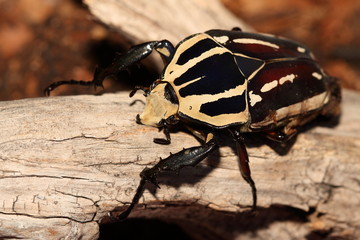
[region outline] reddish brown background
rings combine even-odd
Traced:
[[[97,64],[107,64],[112,59],[115,51],[124,51],[132,44],[115,33],[110,31],[100,23],[96,22],[79,0],[0,0],[0,100],[8,100],[32,97],[40,97],[45,86],[54,81],[66,79],[78,79],[91,80],[93,70]],[[326,70],[332,75],[339,77],[343,87],[360,90],[360,27],[360,0],[274,0],[270,1],[256,0],[222,0],[226,7],[260,32],[266,32],[281,35],[304,43],[310,47]],[[130,73],[124,72],[121,81],[106,81],[106,92],[132,88],[130,82],[135,82],[139,79],[147,78],[149,82],[155,79],[155,71],[148,67],[140,67]],[[94,93],[90,90],[82,88],[68,88],[64,87],[55,93],[60,94]]]

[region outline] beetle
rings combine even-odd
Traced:
[[[170,128],[180,123],[186,127],[197,137],[202,140],[202,145],[184,149],[163,159],[151,168],[145,168],[140,174],[141,179],[131,203],[118,218],[125,219],[138,202],[144,190],[144,185],[148,181],[159,187],[157,177],[161,171],[177,171],[186,166],[195,166],[212,152],[219,147],[218,135],[224,132],[233,138],[236,143],[242,177],[251,187],[253,201],[252,208],[256,209],[257,201],[256,187],[251,175],[248,156],[243,136],[245,133],[258,132],[263,133],[273,141],[286,142],[295,135],[300,127],[319,116],[338,116],[340,107],[341,93],[337,79],[327,75],[319,65],[308,48],[291,40],[266,34],[244,32],[237,28],[231,30],[211,30],[189,36],[175,46],[166,40],[148,42],[132,47],[126,54],[118,56],[109,67],[95,69],[93,81],[80,81],[74,80],[55,82],[45,89],[46,96],[58,86],[65,84],[75,84],[89,86],[102,86],[104,79],[149,56],[155,49],[162,58],[165,66],[159,78],[148,87],[138,86],[130,93],[130,98],[138,90],[142,90],[146,99],[145,111],[136,117],[136,123],[152,126],[163,130],[165,139],[154,138],[154,142],[160,144],[171,144]]]

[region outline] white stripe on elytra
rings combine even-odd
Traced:
[[[262,92],[267,92],[275,88],[279,85],[281,85],[288,81],[290,81],[292,84],[297,75],[293,74],[290,74],[285,76],[277,80],[274,80],[268,83],[264,84],[262,88],[259,90]]]
[[[283,77],[279,79],[279,84],[281,85],[288,81],[290,81],[292,84],[293,82],[296,77],[296,75],[294,74],[290,74],[288,75]]]
[[[182,102],[183,106],[196,104],[200,107],[197,110],[193,108],[192,110],[199,111],[200,109],[201,104],[197,103],[202,103],[213,102],[218,100],[222,98],[228,98],[240,95],[246,90],[247,84],[242,84],[244,85],[238,85],[237,87],[215,94],[211,94],[191,95],[187,96],[180,99],[178,100]]]
[[[193,58],[188,61],[183,65],[177,65],[175,60],[171,61],[167,67],[166,73],[165,74],[169,73],[173,70],[171,69],[177,69],[169,76],[165,75],[164,79],[166,79],[166,81],[173,81],[170,79],[175,79],[182,76],[185,73],[190,69],[192,68],[198,63],[212,56],[222,54],[229,51],[224,48],[220,47],[214,47],[216,48],[212,48],[207,51],[203,52],[202,54],[197,57]]]
[[[298,46],[297,49],[297,51],[301,53],[305,53],[306,51],[306,49],[302,47]]]
[[[325,92],[324,92],[319,94],[305,100],[301,102],[285,107],[276,110],[276,116],[278,120],[279,120],[286,117],[291,116],[297,115],[303,113],[304,111],[308,112],[312,110],[316,109],[322,106],[326,103],[327,100],[326,95],[329,93]]]
[[[319,80],[323,79],[322,78],[322,75],[321,74],[317,72],[313,72],[312,75],[313,77]]]
[[[186,115],[191,117],[208,123],[217,126],[223,126],[237,122],[241,122],[243,123],[248,121],[248,116],[247,97],[244,98],[246,109],[242,112],[237,113],[225,114],[226,116],[225,118],[223,114],[214,116],[210,116],[200,112],[200,109],[203,103],[214,102],[222,98],[228,98],[236,96],[243,94],[246,90],[247,86],[246,81],[245,84],[237,86],[238,87],[216,94],[190,95],[179,99],[179,111]]]
[[[274,115],[276,117],[275,121],[281,121],[282,119],[297,115],[314,110],[321,107],[329,101],[329,94],[326,92],[324,92],[298,103],[278,109],[276,111]],[[270,124],[274,124],[274,119],[272,118],[266,118],[266,119],[260,122],[254,123],[250,126],[256,128],[260,128]]]
[[[281,48],[277,45],[273,43],[261,40],[254,39],[250,38],[241,38],[239,39],[234,39],[233,42],[243,44],[255,44],[262,45],[270,47],[277,49]]]
[[[251,91],[249,92],[250,104],[252,107],[257,103],[262,101],[262,97],[259,95],[253,93],[253,91]]]
[[[213,38],[218,42],[222,44],[224,44],[229,41],[229,37],[227,36],[214,36]]]
[[[274,80],[272,81],[267,83],[263,85],[261,89],[259,90],[262,92],[267,92],[273,89],[278,86],[278,80]]]
[[[207,39],[211,39],[212,37],[207,34],[203,33],[199,33],[186,40],[179,45],[176,51],[176,53],[171,61],[171,62],[175,63],[179,60],[178,59],[182,54],[184,52],[188,49],[192,47],[202,40]],[[219,46],[221,46],[220,43]]]

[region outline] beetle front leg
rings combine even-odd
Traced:
[[[130,205],[117,219],[122,220],[126,218],[137,203],[142,195],[146,181],[150,182],[156,186],[159,187],[157,180],[159,173],[166,171],[178,171],[182,168],[188,166],[195,166],[204,159],[213,151],[218,147],[218,146],[213,139],[201,146],[184,149],[177,153],[173,154],[166,158],[159,161],[154,167],[150,168],[146,168],[140,173],[141,179],[138,187],[132,201]]]
[[[165,137],[166,138],[154,138],[153,141],[155,143],[163,145],[169,145],[171,142],[170,131],[170,127],[173,125],[177,124],[179,121],[178,117],[174,115],[173,115],[162,121],[163,122],[159,125],[162,125],[163,130]],[[141,120],[139,118],[139,114],[137,117],[137,122],[141,124]]]
[[[62,85],[77,85],[88,86],[101,87],[103,86],[103,82],[107,77],[115,75],[121,71],[147,57],[151,54],[154,49],[162,56],[163,61],[167,64],[173,56],[174,52],[174,47],[170,42],[166,40],[160,41],[154,41],[141,44],[137,45],[133,47],[125,54],[121,54],[117,56],[114,60],[111,65],[105,68],[97,67],[94,72],[93,81],[88,81],[68,80],[55,82],[48,86],[44,91],[44,95],[48,96],[54,89]]]
[[[166,138],[154,138],[153,141],[155,143],[163,145],[169,145],[171,142],[170,132],[169,128],[165,125],[163,129],[163,130],[165,137]]]
[[[252,209],[253,211],[256,210],[257,202],[257,192],[255,184],[251,176],[251,171],[249,165],[249,159],[245,144],[243,139],[239,131],[235,130],[230,130],[236,142],[237,146],[238,154],[240,165],[240,171],[242,176],[245,180],[250,186],[252,191],[253,202]]]

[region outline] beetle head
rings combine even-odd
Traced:
[[[150,87],[150,91],[145,94],[146,98],[146,104],[144,112],[140,115],[137,115],[136,119],[137,123],[157,127],[163,127],[166,123],[170,124],[174,124],[174,117],[177,113],[178,109],[178,101],[176,97],[174,92],[169,84],[161,81],[157,81]]]

